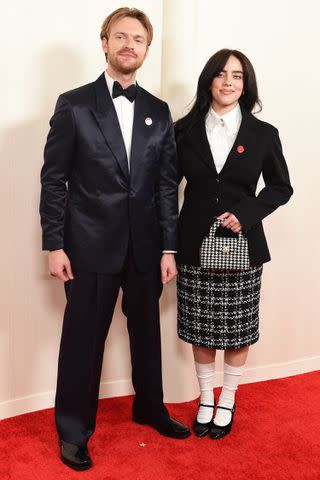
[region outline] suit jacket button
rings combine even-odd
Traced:
[[[215,200],[216,202],[217,204],[219,202],[219,198],[217,196]]]
[[[216,178],[216,182],[219,183],[219,178]]]

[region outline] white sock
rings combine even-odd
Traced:
[[[218,405],[232,409],[235,402],[235,394],[237,390],[241,377],[243,373],[244,366],[236,367],[224,363],[224,377],[222,390],[219,398]],[[231,422],[232,412],[227,410],[217,408],[216,413],[214,420],[214,423],[219,426],[224,426]]]
[[[215,363],[201,363],[195,362],[195,367],[200,389],[200,403],[207,405],[214,405],[214,395],[213,391],[214,383],[214,377]],[[197,416],[197,421],[200,423],[208,423],[212,419],[214,410],[213,408],[200,406]]]

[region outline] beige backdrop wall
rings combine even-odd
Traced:
[[[205,62],[214,51],[224,47],[239,48],[247,54],[255,66],[264,107],[260,117],[279,128],[295,191],[292,202],[264,221],[273,259],[264,269],[261,309],[261,340],[252,349],[243,381],[247,382],[279,377],[320,369],[318,300],[319,296],[319,205],[318,184],[319,178],[318,115],[320,104],[317,83],[320,72],[319,56],[315,49],[319,42],[317,20],[319,13],[316,1],[295,2],[270,0],[265,2],[230,0],[227,4],[206,0],[196,1],[170,0],[137,0],[134,5],[148,13],[155,28],[155,38],[146,63],[139,74],[139,82],[150,91],[168,101],[176,118],[182,114],[194,95],[197,78]],[[0,45],[2,62],[0,111],[1,193],[1,221],[0,386],[0,418],[53,406],[58,350],[64,304],[63,285],[47,275],[46,255],[41,253],[41,235],[38,216],[39,180],[43,148],[49,121],[58,93],[94,80],[105,69],[104,58],[100,50],[99,29],[103,18],[113,9],[126,4],[121,2],[91,0],[90,6],[71,0],[54,2],[31,0],[26,4],[17,1],[6,5],[1,14]],[[165,287],[161,302],[165,401],[188,401],[198,395],[192,361],[191,348],[176,338],[176,316],[175,283]],[[131,394],[129,347],[125,321],[118,304],[108,339],[101,382],[101,397]],[[216,383],[221,384],[221,355]]]

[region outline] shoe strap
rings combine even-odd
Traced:
[[[227,410],[233,413],[234,413],[235,409],[235,405],[234,404],[232,408],[231,408],[220,406],[218,404],[217,409],[222,409]]]
[[[202,406],[204,407],[213,408],[214,410],[215,406],[216,405],[209,405],[201,403],[199,403],[199,407]]]

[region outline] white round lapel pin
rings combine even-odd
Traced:
[[[153,122],[152,119],[153,118],[147,117],[145,119],[145,124],[148,126],[152,125]]]

